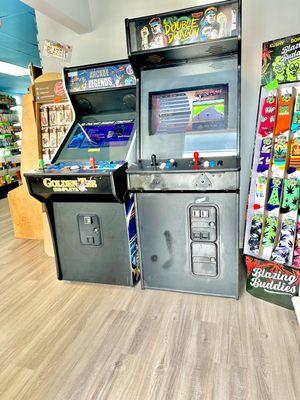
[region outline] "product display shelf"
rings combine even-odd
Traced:
[[[20,178],[20,152],[21,148],[20,143],[20,132],[19,119],[15,98],[5,93],[0,93],[0,190],[0,196],[1,198],[6,196],[8,191],[18,186]]]

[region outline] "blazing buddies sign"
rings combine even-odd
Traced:
[[[291,268],[272,262],[259,260],[246,255],[247,275],[247,291],[259,298],[290,309],[293,309],[291,298],[299,294],[300,270],[295,268]]]
[[[296,81],[300,80],[300,34],[268,42],[263,44],[262,61],[262,85],[264,85],[275,80],[278,83],[283,83]]]

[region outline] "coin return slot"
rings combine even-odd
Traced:
[[[217,247],[215,243],[199,243],[193,242],[191,245],[192,273],[196,275],[211,277],[216,277],[218,273],[217,260]]]

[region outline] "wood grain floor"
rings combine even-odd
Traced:
[[[0,200],[0,400],[11,400],[228,400],[300,400],[300,332],[294,312],[263,302],[244,292],[239,301],[226,299],[175,293],[88,284],[61,282],[56,280],[54,262],[44,254],[41,242],[14,238],[6,200]]]

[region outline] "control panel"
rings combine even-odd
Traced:
[[[79,162],[71,161],[61,162],[56,164],[52,164],[40,169],[44,172],[50,173],[54,173],[87,172],[91,173],[92,172],[99,172],[114,171],[121,167],[121,166],[125,164],[125,161],[99,161],[97,162],[94,158],[90,158],[89,162],[85,162],[77,161]]]
[[[240,159],[234,156],[227,156],[221,159],[215,158],[200,158],[197,151],[192,159],[178,159],[158,160],[155,154],[151,155],[151,160],[140,160],[136,163],[131,164],[127,171],[129,187],[133,192],[146,191],[192,191],[235,190],[239,189],[239,181]]]
[[[217,254],[217,244],[215,243],[217,240],[217,209],[215,206],[207,204],[208,205],[192,205],[189,210],[189,219],[191,247],[191,259],[192,273],[203,276],[215,277],[218,273]]]
[[[224,163],[225,162],[221,159],[215,160],[217,159],[199,159],[199,156],[194,156],[193,161],[189,162],[189,167],[192,169],[196,169],[205,168],[203,169],[222,167]],[[161,170],[167,170],[176,169],[178,166],[178,162],[174,159],[173,158],[169,159],[159,162],[156,161],[156,159],[155,155],[152,155],[151,160],[151,166],[159,168]],[[195,152],[195,154],[199,154],[197,153]],[[155,160],[155,162],[152,161]]]

